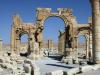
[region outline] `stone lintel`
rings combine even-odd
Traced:
[[[51,11],[51,8],[37,8],[37,12],[38,11],[44,10]]]
[[[61,11],[71,11],[72,13],[72,9],[70,8],[59,8],[56,10]]]

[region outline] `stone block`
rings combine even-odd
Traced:
[[[30,64],[25,64],[23,65],[25,73],[31,73],[31,69]]]
[[[46,73],[46,75],[63,75],[63,71],[61,70],[57,70],[52,72]]]
[[[4,69],[0,68],[0,72],[4,71],[2,70]]]
[[[32,67],[31,71],[31,75],[40,75],[39,67],[35,64],[35,63],[31,65],[31,69]]]
[[[26,73],[30,73],[30,75],[40,75],[39,67],[37,67],[37,66],[34,62],[34,65],[30,59],[26,59],[25,61],[24,59],[24,66],[23,64],[24,70]]]
[[[93,67],[91,66],[85,65],[87,66],[82,66],[82,72],[86,72],[94,70],[93,69]]]
[[[67,75],[73,75],[79,73],[79,68],[74,68],[72,69],[71,69],[67,71]]]
[[[100,69],[100,64],[97,64],[93,66],[93,69],[96,70]]]
[[[0,63],[3,63],[3,59],[0,58]]]

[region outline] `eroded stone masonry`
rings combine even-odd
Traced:
[[[29,38],[28,39],[28,54],[29,54],[34,51],[34,45],[36,42],[39,48],[38,51],[39,54],[40,52],[43,47],[43,30],[44,26],[43,24],[45,20],[49,17],[54,16],[59,17],[64,21],[65,25],[65,29],[63,33],[61,32],[59,32],[59,42],[58,46],[59,46],[58,48],[59,52],[64,53],[64,56],[66,56],[70,58],[75,59],[74,57],[77,52],[77,44],[78,46],[77,41],[78,35],[84,35],[86,38],[87,43],[86,56],[87,59],[91,59],[91,61],[95,61],[93,59],[94,57],[98,59],[95,60],[98,61],[99,59],[99,42],[98,44],[99,36],[99,28],[98,30],[99,22],[99,1],[97,0],[93,0],[91,4],[93,13],[92,17],[89,18],[88,24],[78,24],[77,20],[76,20],[75,16],[72,15],[72,11],[71,9],[63,8],[59,8],[57,13],[52,13],[50,8],[38,8],[37,10],[37,14],[36,23],[32,24],[33,23],[24,23],[21,19],[19,15],[14,15],[13,18],[12,32],[11,39],[11,46],[12,54],[14,54],[14,53],[19,55],[20,49],[20,39],[23,34],[27,34]],[[94,37],[91,36],[94,35]],[[92,46],[93,43],[93,48]],[[92,40],[93,38],[93,42]],[[94,56],[93,54],[94,52]]]
[[[45,57],[44,54],[43,50],[44,48],[43,43],[43,39],[44,21],[48,18],[53,16],[58,17],[59,17],[64,21],[65,25],[65,27],[64,32],[60,31],[59,30],[58,43],[58,53],[62,55],[63,55],[63,57],[61,61],[61,63],[63,62],[69,64],[73,64],[77,63],[81,64],[80,62],[84,61],[80,59],[79,60],[78,51],[78,36],[80,35],[84,35],[86,38],[86,49],[84,57],[81,59],[86,59],[86,62],[93,63],[100,63],[100,22],[100,0],[90,0],[92,11],[92,16],[88,18],[88,24],[79,24],[77,21],[76,17],[74,15],[73,16],[72,9],[66,8],[58,8],[56,13],[51,12],[51,8],[37,8],[36,13],[36,22],[34,23],[24,23],[21,18],[18,14],[13,15],[13,20],[11,34],[11,38],[10,53],[3,53],[2,39],[0,39],[0,67],[3,67],[1,68],[0,69],[0,73],[4,71],[3,70],[7,69],[11,69],[11,75],[41,75],[39,69],[33,61],[37,60],[38,59],[42,59]],[[100,65],[95,65],[97,66],[90,66],[74,68],[67,71],[67,74],[63,74],[65,73],[61,70],[59,71],[50,72],[52,73],[48,73],[45,75],[72,75],[80,72],[80,69],[83,73],[84,72],[87,70],[98,70],[96,69],[100,68]],[[28,36],[28,41],[27,52],[23,54],[20,53],[21,49],[22,49],[21,44],[21,36],[25,34],[29,35]],[[53,40],[48,39],[48,48],[51,49],[53,48]],[[25,60],[24,58],[19,55],[26,56]],[[19,66],[17,65],[22,65],[24,66]],[[85,71],[85,68],[89,68],[87,69]]]
[[[16,54],[19,55],[20,53],[20,39],[23,34],[27,34],[29,38],[28,39],[28,49],[27,54],[31,54],[34,53],[35,48],[34,47],[35,43],[37,43],[38,47],[37,51],[38,53],[39,54],[43,47],[43,31],[44,25],[43,25],[45,20],[49,17],[54,16],[59,17],[64,21],[65,25],[65,29],[63,33],[59,31],[59,42],[58,47],[59,53],[63,54],[64,55],[64,59],[69,59],[65,62],[70,61],[72,62],[73,59],[77,60],[77,58],[75,56],[77,52],[77,44],[78,46],[77,41],[78,35],[84,35],[86,38],[87,42],[86,57],[87,59],[91,59],[92,61],[91,57],[92,59],[92,22],[90,17],[89,19],[89,23],[87,24],[78,24],[77,20],[76,20],[75,16],[72,15],[72,11],[71,9],[63,8],[59,8],[57,13],[52,13],[50,8],[38,8],[37,11],[37,16],[36,23],[32,24],[33,23],[24,23],[21,19],[19,15],[14,15],[13,18],[12,32],[11,39],[11,46],[12,54]],[[90,54],[91,56],[88,55]]]

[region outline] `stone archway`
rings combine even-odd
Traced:
[[[21,56],[24,56],[30,54],[31,50],[30,49],[30,43],[29,36],[28,32],[24,31],[20,32],[19,34],[17,34],[20,42],[18,42],[20,43],[16,45],[18,46],[19,44],[19,52]],[[27,35],[27,42],[22,42],[22,37],[25,35]],[[24,46],[22,45],[26,45],[23,47],[27,46],[26,49],[25,48],[22,54],[21,50],[22,52],[21,48]],[[26,37],[25,36],[25,38],[26,38]]]
[[[34,48],[34,43],[36,42],[36,38],[35,34],[37,29],[36,26],[30,23],[24,23],[22,22],[20,17],[18,16],[20,15],[14,15],[13,18],[13,23],[11,35],[11,44],[12,54],[14,54],[14,53],[19,55],[20,47],[21,40],[21,36],[24,34],[27,34],[28,36],[28,53],[33,52]]]
[[[45,48],[49,50],[58,50],[59,45],[58,47],[58,41],[59,31],[64,32],[65,30],[65,24],[63,20],[63,19],[57,16],[51,16],[47,18],[46,18],[43,25],[44,25],[43,36],[43,45],[46,46],[42,48],[46,49]],[[63,38],[63,40],[64,40],[64,39]],[[60,45],[61,45],[61,44],[60,43]],[[63,47],[64,47],[64,46],[63,45]],[[64,50],[63,49],[63,51],[64,51]]]
[[[92,39],[91,35],[92,29],[91,31],[91,26],[87,25],[83,26],[79,26],[77,30],[76,36],[81,35],[85,36],[86,40],[86,58],[89,60],[91,60],[93,54],[92,53],[92,47],[91,49],[92,41],[91,43]]]
[[[86,34],[79,34],[77,40],[78,40],[77,49],[78,53],[79,51],[78,55],[80,53],[83,57],[84,55],[84,59],[88,59],[89,55],[89,36]]]
[[[69,40],[70,38],[73,39],[74,37],[74,33],[73,33],[75,30],[77,26],[76,27],[77,23],[75,18],[72,14],[72,13],[71,9],[63,8],[59,8],[57,13],[52,13],[50,8],[38,8],[37,11],[37,18],[36,25],[41,28],[44,28],[44,24],[43,26],[45,20],[48,18],[53,16],[54,17],[59,17],[64,21],[65,25],[65,34],[66,32],[64,40],[65,40],[65,50],[66,52],[66,49],[70,49],[69,48],[73,49],[74,45],[74,43],[75,42],[71,41],[72,47],[70,47],[66,46],[66,44],[69,44]],[[43,36],[42,32],[40,33],[39,33],[38,37],[38,41],[41,49],[42,47],[43,40]]]

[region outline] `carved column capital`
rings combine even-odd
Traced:
[[[100,0],[90,0],[91,5],[93,2],[100,2]]]
[[[94,1],[100,2],[100,0],[91,0]]]

